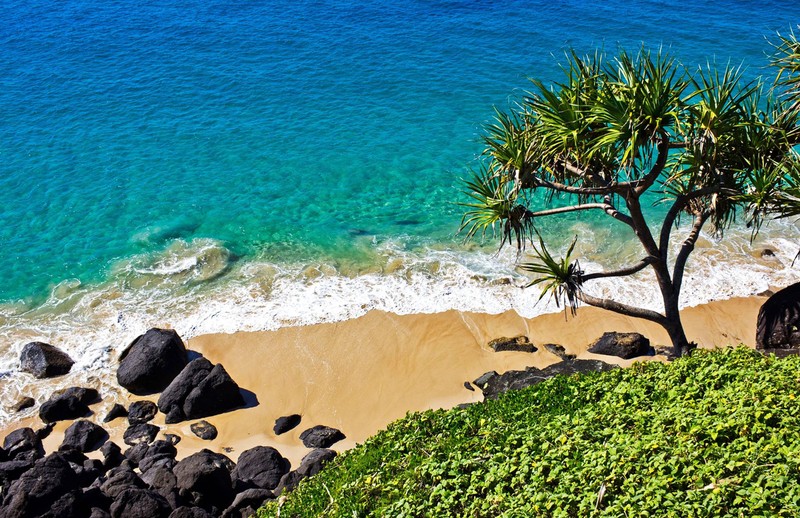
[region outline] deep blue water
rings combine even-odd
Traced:
[[[800,3],[792,1],[735,1],[669,2],[648,0],[576,1],[297,1],[172,1],[137,3],[103,0],[25,1],[7,0],[0,11],[0,238],[0,300],[40,302],[62,281],[79,280],[84,286],[113,282],[133,257],[159,257],[176,240],[211,239],[225,250],[227,265],[212,277],[224,277],[230,264],[252,261],[369,264],[376,243],[395,239],[403,248],[460,246],[454,234],[459,222],[458,181],[480,150],[480,125],[492,117],[492,105],[504,105],[527,87],[526,77],[556,78],[558,61],[568,46],[584,52],[600,47],[664,46],[690,66],[709,60],[743,62],[752,76],[765,73],[768,38],[800,22]]]

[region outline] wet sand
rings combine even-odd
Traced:
[[[153,423],[163,426],[162,432],[180,435],[179,458],[204,448],[225,453],[235,461],[243,450],[258,445],[273,445],[296,466],[308,451],[299,440],[300,432],[319,423],[341,429],[348,438],[333,447],[340,451],[351,448],[411,411],[452,407],[458,404],[483,400],[480,390],[470,391],[463,384],[490,370],[501,372],[533,366],[541,368],[561,360],[541,346],[546,343],[557,343],[580,358],[594,358],[628,367],[633,361],[587,353],[588,345],[606,331],[637,331],[647,336],[654,345],[668,344],[667,335],[658,325],[593,308],[581,308],[577,316],[566,319],[563,313],[525,319],[512,312],[494,315],[450,311],[436,314],[398,315],[375,311],[349,321],[258,332],[206,335],[190,339],[187,347],[224,366],[241,388],[251,392],[249,407],[207,418],[220,432],[214,441],[202,441],[190,432],[191,421],[165,427],[160,412]],[[683,319],[688,338],[707,348],[741,344],[754,345],[756,315],[765,297],[750,297],[719,301],[683,310]],[[495,353],[486,345],[490,339],[525,334],[539,349],[534,353],[510,352]],[[276,417],[296,413],[304,416],[299,427],[278,437],[271,431]],[[47,452],[57,449],[70,422],[61,422],[44,442]],[[119,419],[105,425],[114,441],[125,448],[121,438],[128,421]],[[42,427],[37,416],[19,420],[0,432],[0,437],[20,426]],[[91,407],[95,414],[90,419],[100,422],[115,401],[107,400]],[[640,360],[664,360],[659,356]],[[131,396],[125,403],[143,398]]]

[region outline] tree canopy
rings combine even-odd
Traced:
[[[574,311],[581,302],[655,322],[666,328],[678,356],[692,349],[683,331],[678,306],[686,263],[702,231],[721,237],[737,221],[749,225],[755,236],[766,217],[800,216],[800,158],[794,148],[800,141],[800,44],[793,33],[779,37],[771,60],[776,73],[772,82],[744,80],[742,67],[707,65],[691,71],[661,49],[654,51],[643,48],[632,54],[623,50],[610,58],[600,52],[585,57],[569,51],[561,80],[551,85],[532,79],[534,90],[508,111],[497,111],[495,121],[486,127],[484,156],[480,171],[465,183],[470,198],[461,228],[468,238],[490,234],[521,250],[533,240],[533,261],[520,264],[521,268],[538,275],[533,281]],[[621,269],[586,273],[572,257],[574,240],[563,259],[553,258],[537,229],[542,218],[579,211],[600,211],[631,232],[642,246],[641,260]],[[591,295],[589,285],[593,279],[627,276],[651,268],[663,299],[662,313]],[[669,207],[657,227],[652,226],[642,208],[642,196],[649,191]],[[672,258],[670,241],[677,232],[683,241]],[[690,224],[678,225],[684,217]]]

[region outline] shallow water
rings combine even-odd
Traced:
[[[214,331],[261,329],[351,318],[374,308],[404,313],[440,311],[451,308],[496,312],[514,308],[525,316],[557,309],[534,290],[523,290],[513,251],[496,252],[495,245],[464,244],[455,234],[460,217],[458,182],[480,151],[480,125],[492,116],[492,105],[505,105],[528,87],[526,76],[555,79],[558,59],[564,50],[664,45],[691,67],[710,59],[745,63],[749,77],[765,73],[767,38],[800,20],[800,6],[794,2],[694,2],[690,5],[654,1],[556,2],[341,2],[169,2],[156,6],[92,0],[50,3],[10,1],[0,11],[0,102],[4,117],[0,129],[0,331],[0,394],[6,402],[20,391],[38,390],[15,371],[19,350],[29,340],[42,339],[63,347],[79,361],[73,374],[58,384],[89,376],[107,377],[114,356],[133,336],[154,325],[173,325],[185,336]],[[683,305],[757,292],[798,280],[798,268],[791,266],[800,233],[795,222],[772,223],[752,245],[745,228],[718,245],[700,248],[690,261]],[[616,228],[598,225],[599,219],[568,217],[554,221],[544,230],[551,239],[581,236],[580,257],[586,269],[636,261],[638,252]],[[642,277],[595,289],[623,300],[654,305],[657,300]],[[776,256],[759,257],[762,248],[774,249]]]

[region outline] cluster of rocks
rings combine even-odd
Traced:
[[[492,399],[509,390],[517,390],[534,385],[558,375],[570,375],[588,372],[598,372],[612,370],[615,366],[599,360],[579,360],[573,355],[567,353],[563,346],[555,344],[544,344],[545,349],[559,357],[562,361],[541,369],[534,367],[529,367],[523,370],[511,370],[499,375],[495,370],[485,373],[471,383],[465,381],[465,387],[472,390],[472,385],[476,386],[482,391],[485,398]],[[588,350],[595,354],[615,356],[625,359],[654,355],[655,351],[647,338],[638,333],[627,333],[609,332],[604,334],[593,343]],[[490,341],[488,346],[496,351],[516,351],[533,352],[537,350],[526,336],[518,336],[511,338],[505,337]]]
[[[315,474],[337,454],[329,447],[346,437],[338,430],[324,426],[311,427],[300,434],[302,444],[311,449],[294,471],[288,460],[272,447],[258,446],[242,452],[235,463],[225,455],[205,449],[178,461],[176,445],[180,437],[169,434],[157,441],[160,427],[150,423],[160,410],[169,424],[214,415],[243,406],[245,401],[238,386],[220,364],[214,365],[202,356],[191,361],[181,338],[172,330],[152,329],[131,343],[121,355],[117,376],[119,384],[135,394],[146,395],[161,392],[158,402],[136,401],[127,408],[117,403],[110,409],[103,423],[127,416],[128,426],[122,436],[127,448],[124,452],[101,426],[83,418],[92,414],[90,406],[100,401],[100,394],[92,388],[72,387],[56,392],[39,409],[39,415],[45,426],[41,429],[22,428],[9,434],[0,448],[0,517],[88,517],[93,518],[186,517],[201,518],[206,516],[243,517],[252,515],[265,501],[294,488],[302,479]],[[73,362],[63,353],[49,344],[33,343],[24,348],[21,363],[31,374],[47,377],[67,373]],[[56,421],[75,420],[66,430],[63,440],[57,451],[46,455],[41,441],[51,432]],[[275,434],[284,433],[300,425],[301,416],[295,414],[277,419],[274,429]],[[207,420],[191,424],[191,430],[201,438],[211,440],[218,432]],[[104,460],[88,458],[86,454],[100,449]]]
[[[318,473],[324,464],[336,456],[335,450],[319,447],[305,456],[297,469],[291,470],[290,462],[272,447],[258,446],[242,452],[235,463],[227,456],[204,449],[178,461],[174,435],[168,440],[138,440],[124,452],[117,444],[108,440],[108,435],[101,427],[89,421],[79,420],[70,426],[58,451],[45,455],[41,440],[49,428],[36,432],[30,428],[15,430],[6,437],[0,450],[0,484],[3,498],[0,507],[0,516],[11,518],[35,517],[68,518],[79,517],[102,518],[162,518],[249,517],[267,500],[295,487],[302,479]],[[103,459],[89,459],[85,454],[99,448]]]

